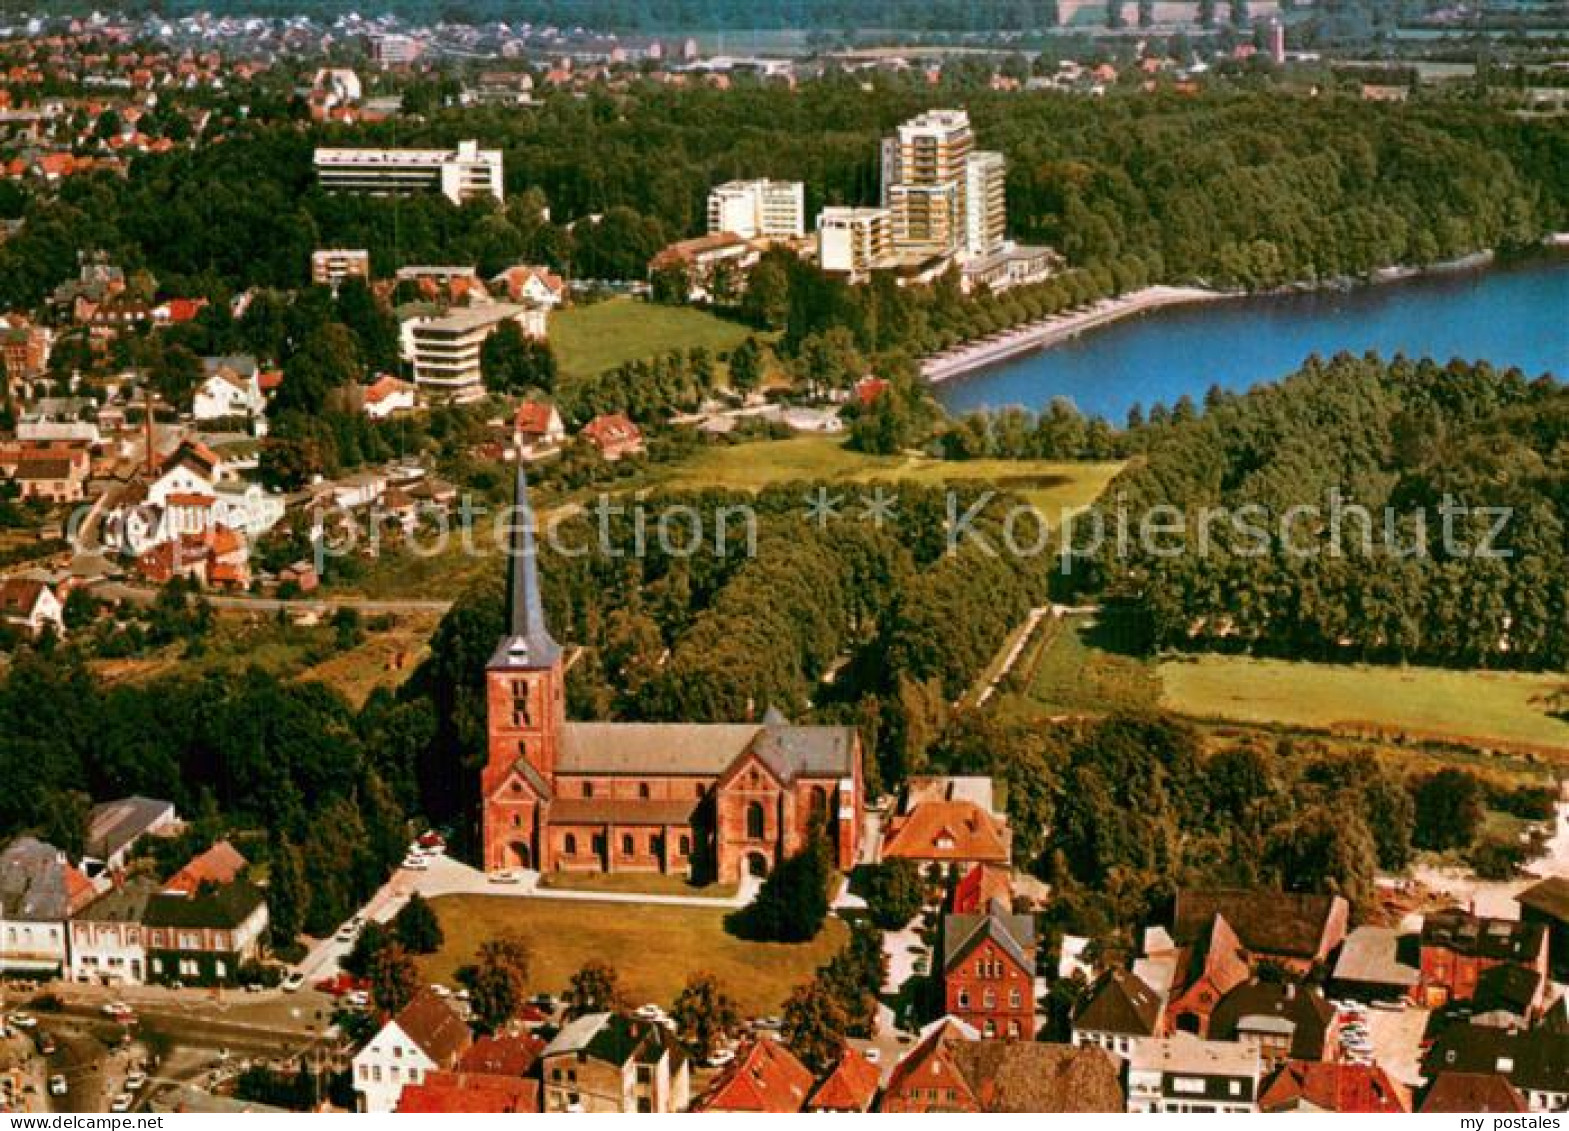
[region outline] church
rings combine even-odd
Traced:
[[[534,526],[523,466],[519,460],[509,568],[508,627],[486,667],[488,749],[481,784],[484,867],[491,872],[519,869],[568,872],[658,873],[734,884],[745,874],[763,876],[804,844],[814,818],[822,820],[838,869],[849,870],[858,861],[863,803],[862,750],[854,727],[792,725],[772,710],[759,722],[725,724],[574,722],[565,719],[565,655],[547,627],[539,584]]]

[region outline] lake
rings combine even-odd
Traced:
[[[1569,375],[1569,256],[1556,255],[1503,266],[1440,274],[1339,291],[1250,297],[1161,309],[1087,332],[1079,337],[937,385],[934,394],[952,413],[1019,404],[1037,410],[1058,396],[1067,397],[1087,415],[1102,415],[1120,426],[1132,405],[1173,404],[1185,392],[1198,401],[1213,383],[1234,391],[1289,375],[1313,352],[1325,358],[1342,351],[1487,360],[1500,368],[1516,366],[1532,377],[1548,371],[1561,379]]]

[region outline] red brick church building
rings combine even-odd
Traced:
[[[488,872],[520,868],[549,871],[666,873],[735,882],[745,873],[763,875],[803,845],[814,814],[821,814],[839,868],[848,870],[857,861],[863,803],[862,750],[854,727],[790,725],[773,710],[758,724],[583,723],[566,721],[563,652],[548,630],[538,581],[533,522],[521,460],[516,483],[518,510],[511,549],[508,629],[486,667],[488,751],[481,784],[484,866]]]

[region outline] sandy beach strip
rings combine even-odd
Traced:
[[[1162,307],[1209,301],[1225,297],[1225,293],[1196,287],[1152,286],[1114,298],[1102,300],[1082,309],[1040,320],[977,341],[969,342],[923,360],[922,373],[929,382],[938,383],[1022,354],[1047,347],[1097,327]]]

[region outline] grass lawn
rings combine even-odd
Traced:
[[[1153,663],[1132,653],[1125,640],[1126,632],[1115,620],[1077,617],[1043,621],[1034,640],[1014,667],[1013,675],[1025,689],[1006,698],[1004,709],[1038,715],[1099,714],[1127,708],[1154,707],[1161,687]]]
[[[848,933],[843,921],[831,918],[815,941],[797,946],[738,941],[723,929],[724,909],[474,895],[459,895],[431,900],[446,937],[442,951],[421,961],[423,980],[453,984],[456,969],[473,962],[481,942],[510,930],[527,940],[532,956],[531,990],[558,993],[589,958],[604,960],[618,971],[623,987],[635,1003],[653,1001],[669,1007],[692,971],[706,970],[714,973],[750,1016],[777,1012],[793,987],[805,981],[843,945]]]
[[[1191,716],[1374,733],[1400,732],[1416,737],[1513,746],[1569,757],[1569,722],[1551,717],[1548,706],[1565,681],[1561,675],[1302,663],[1208,655],[1161,662],[1162,706]]]
[[[926,483],[983,482],[1021,495],[1050,518],[1065,510],[1077,510],[1092,503],[1124,465],[1114,462],[1092,463],[993,460],[945,461],[916,456],[873,456],[849,450],[841,436],[803,436],[783,440],[712,446],[671,468],[659,485],[688,489],[712,486],[755,491],[774,483],[808,479],[860,483],[877,481]]]
[[[648,358],[674,350],[704,346],[713,354],[730,351],[753,332],[747,327],[692,308],[658,305],[630,298],[615,298],[601,302],[567,308],[551,316],[549,336],[564,377],[570,380],[588,378],[634,360]]]

